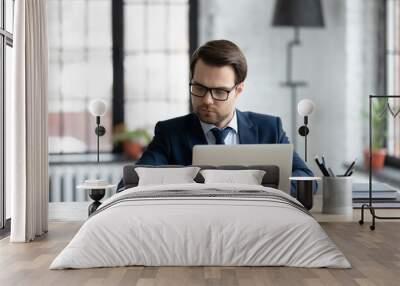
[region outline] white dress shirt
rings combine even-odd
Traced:
[[[239,144],[238,128],[237,121],[236,111],[235,109],[233,117],[231,120],[224,128],[229,127],[233,128],[231,129],[230,129],[224,141],[225,145],[228,145]],[[205,123],[200,120],[201,126],[207,140],[208,144],[215,144],[216,140],[211,130],[212,129],[216,127],[214,124]]]

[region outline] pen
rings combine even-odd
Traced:
[[[323,174],[323,171],[322,170],[317,156],[316,155],[315,159],[314,159],[318,167]]]
[[[329,167],[327,167],[326,162],[324,156],[324,155],[321,156],[322,162],[323,167],[327,170],[330,176],[335,177],[335,175],[331,168]]]
[[[328,170],[331,176],[334,177],[336,176],[331,168],[329,166]]]
[[[344,176],[347,176],[350,171],[352,171],[353,168],[355,164],[356,160],[354,160],[348,168],[344,174]]]
[[[323,175],[328,177],[330,176],[328,171],[326,169],[319,161],[317,155],[315,158],[315,161],[319,168],[323,174]]]
[[[321,164],[321,167],[325,175],[325,176],[330,177],[330,175],[324,164]]]

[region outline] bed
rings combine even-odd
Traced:
[[[276,266],[309,267],[350,268],[350,263],[313,217],[298,201],[287,194],[275,188],[279,182],[279,169],[275,166],[231,166],[219,167],[223,169],[257,168],[265,170],[261,185],[229,183],[203,183],[201,175],[197,175],[194,183],[165,184],[138,186],[138,177],[135,171],[136,166],[125,166],[124,173],[125,190],[104,201],[97,211],[85,222],[75,236],[50,265],[50,269],[109,267],[136,265],[153,266]],[[200,166],[203,170],[216,167],[208,166]]]

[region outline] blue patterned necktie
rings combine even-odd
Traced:
[[[216,127],[215,127],[211,129],[211,130],[216,140],[216,144],[225,144],[225,142],[224,141],[228,134],[232,128],[231,127],[227,127],[223,129],[220,129]]]

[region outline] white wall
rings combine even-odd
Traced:
[[[300,34],[302,45],[294,48],[294,63],[293,80],[307,80],[308,86],[299,90],[298,99],[309,98],[315,102],[317,108],[310,118],[309,158],[324,154],[329,164],[339,172],[344,161],[360,157],[364,139],[363,130],[362,105],[367,103],[368,95],[374,88],[374,48],[374,5],[373,0],[324,0],[323,4],[325,23],[325,29],[301,29]],[[216,0],[200,1],[200,21],[199,30],[200,44],[212,39],[228,39],[238,44],[242,49],[248,60],[249,72],[245,91],[238,103],[238,109],[277,115],[281,117],[287,133],[291,137],[291,107],[290,91],[280,86],[286,75],[286,45],[293,37],[293,30],[289,28],[279,28],[271,26],[275,0],[232,1]],[[303,156],[304,150],[303,139],[297,136],[298,149]],[[301,125],[302,119],[298,117],[296,129]],[[315,164],[310,162],[310,167],[316,171]]]

